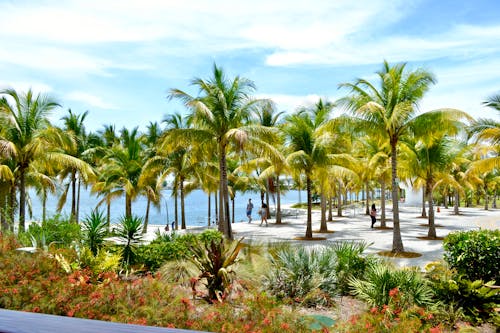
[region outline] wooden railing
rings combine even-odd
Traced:
[[[115,333],[188,333],[201,333],[203,332],[177,329],[135,325],[115,323],[95,320],[83,319],[43,314],[0,309],[0,332],[3,333],[106,333],[110,332]]]

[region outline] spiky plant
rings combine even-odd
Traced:
[[[83,240],[85,245],[89,247],[94,256],[97,254],[98,250],[103,246],[104,240],[108,233],[107,228],[107,223],[106,218],[103,212],[97,210],[93,210],[90,214],[86,216],[83,222]]]
[[[135,255],[135,250],[137,246],[142,240],[143,234],[142,235],[143,221],[141,217],[135,216],[124,216],[120,221],[120,223],[116,231],[116,235],[122,242],[122,256],[124,263],[128,266],[132,263]]]

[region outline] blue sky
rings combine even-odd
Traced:
[[[256,97],[272,98],[281,110],[292,112],[298,107],[314,103],[320,98],[335,100],[347,92],[337,88],[339,83],[350,82],[359,77],[373,80],[384,59],[391,63],[407,62],[410,69],[422,67],[433,72],[438,80],[421,103],[421,111],[445,107],[462,109],[475,117],[499,118],[495,112],[480,105],[490,95],[500,92],[500,2],[496,0],[454,1],[371,0],[365,1],[292,1],[242,1],[96,0],[52,1],[0,0],[0,88],[11,87],[20,90],[32,89],[55,96],[62,105],[50,118],[57,124],[69,107],[76,113],[89,112],[86,123],[88,129],[97,130],[105,124],[115,124],[117,128],[140,126],[142,130],[151,121],[161,121],[167,113],[186,111],[181,104],[167,100],[168,89],[177,88],[197,94],[189,84],[194,77],[208,78],[214,62],[232,76],[239,75],[254,81],[257,87]]]

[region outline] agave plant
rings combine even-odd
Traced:
[[[115,235],[121,240],[122,244],[122,256],[124,263],[128,266],[132,263],[135,255],[135,250],[137,246],[142,240],[143,236],[142,231],[143,225],[143,221],[141,217],[135,216],[125,216],[121,218],[120,223],[116,231],[115,230]]]
[[[235,273],[232,266],[237,262],[238,254],[244,246],[241,239],[237,241],[229,241],[213,239],[208,243],[195,239],[193,243],[190,245],[190,249],[193,254],[190,260],[196,267],[200,273],[198,277],[198,281],[204,281],[209,295],[205,297],[209,302],[222,301],[229,292]]]
[[[106,218],[103,212],[97,210],[93,210],[90,214],[86,216],[83,222],[83,239],[84,243],[91,251],[95,257],[98,251],[102,247],[104,240],[108,233],[107,228],[107,223]]]

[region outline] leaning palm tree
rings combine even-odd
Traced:
[[[250,94],[255,90],[254,82],[238,76],[232,79],[228,79],[221,68],[214,65],[212,77],[207,80],[196,78],[191,83],[200,89],[200,94],[197,98],[179,89],[170,89],[170,98],[180,99],[192,112],[193,127],[188,129],[176,129],[171,131],[167,139],[171,142],[187,143],[196,143],[202,151],[204,146],[217,146],[216,154],[219,162],[219,228],[227,238],[232,239],[230,220],[227,172],[227,151],[232,147],[239,150],[247,149],[256,150],[265,146],[260,138],[268,138],[273,137],[273,131],[265,127],[247,124],[253,107],[257,104],[257,100],[252,99]],[[272,148],[269,144],[266,148]]]
[[[403,252],[404,248],[401,236],[398,199],[399,191],[397,172],[397,147],[401,138],[412,131],[413,126],[417,117],[418,104],[435,80],[434,76],[429,72],[422,69],[411,71],[406,71],[406,63],[390,66],[388,62],[384,61],[382,70],[377,73],[380,84],[379,88],[365,79],[358,79],[353,83],[344,83],[339,86],[351,89],[350,94],[339,101],[356,116],[365,123],[364,129],[369,133],[384,134],[391,146],[392,190],[393,218],[393,237],[392,252]],[[457,118],[465,115],[457,110],[441,110],[433,112],[428,118],[425,113],[418,116],[428,120],[427,125],[442,128],[449,118]]]

